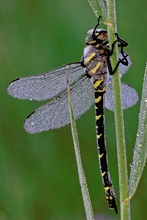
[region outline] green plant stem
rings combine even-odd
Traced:
[[[107,12],[104,1],[102,0],[88,0],[89,3],[92,8],[92,9],[98,19],[99,15],[100,15],[104,18],[102,19],[106,19]]]
[[[81,188],[82,196],[84,204],[85,211],[86,215],[86,219],[89,220],[94,220],[94,216],[92,207],[89,193],[86,181],[86,179],[83,168],[82,163],[80,152],[80,150],[78,136],[76,125],[76,124],[73,113],[71,100],[70,95],[70,89],[68,83],[68,78],[67,80],[67,85],[68,96],[69,110],[70,114],[71,128],[72,135],[74,146],[75,153],[77,165],[79,180],[79,181]]]
[[[119,70],[113,75],[112,80],[113,89],[115,112],[114,110],[115,124],[116,133],[117,149],[118,164],[119,182],[120,199],[121,219],[124,220],[129,220],[130,218],[130,203],[128,199],[128,178],[127,169],[126,150],[125,139],[124,128],[124,124],[122,107],[121,102],[121,89],[120,85],[121,85]],[[115,41],[115,37],[114,33],[118,32],[117,31],[116,24],[116,19],[115,0],[107,0],[107,4],[108,18],[109,23],[108,28],[109,42],[110,46]],[[119,57],[117,57],[118,51],[116,47],[115,50],[111,58],[112,69],[113,67],[113,70],[115,66]]]

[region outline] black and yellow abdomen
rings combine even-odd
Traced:
[[[93,84],[95,96],[95,104],[96,122],[96,134],[98,153],[99,161],[102,179],[103,185],[104,185],[105,195],[108,202],[109,207],[115,209],[115,212],[118,213],[115,199],[115,195],[110,176],[108,168],[108,164],[106,150],[106,145],[104,127],[104,103],[104,94],[106,89],[107,88],[103,87],[103,80],[98,80]],[[99,85],[97,88],[96,85]]]

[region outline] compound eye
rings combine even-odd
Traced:
[[[101,31],[98,33],[96,33],[97,39],[103,42],[104,41],[108,38],[107,31]]]

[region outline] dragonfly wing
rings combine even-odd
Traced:
[[[36,100],[38,101],[50,99],[57,95],[61,92],[66,89],[67,85],[66,73],[67,75],[68,73],[69,84],[73,83],[80,77],[84,74],[84,70],[80,62],[79,63],[75,63],[63,66],[53,70],[47,73],[41,74],[43,75],[31,76],[25,77],[17,79],[11,82],[8,87],[8,94],[16,98],[30,100]]]
[[[122,96],[121,94],[122,100],[122,106],[123,110],[131,107],[137,103],[139,99],[138,96],[138,94],[134,88],[129,85],[128,85],[124,83],[122,83],[121,86]],[[111,111],[114,111],[114,102],[113,98],[112,83],[109,82],[107,85],[107,91],[105,95],[105,107]]]
[[[62,127],[70,123],[69,107],[68,102],[67,92],[65,91],[61,96],[52,100],[39,108],[31,114],[29,115],[24,124],[24,127],[27,132],[32,134],[36,133],[40,133],[40,132]],[[90,81],[85,75],[84,77],[77,81],[74,85],[70,87],[70,93],[72,105],[73,110],[75,119],[77,119],[89,109],[94,102],[94,94],[92,86]]]
[[[134,88],[127,84],[123,83],[122,84],[122,89],[121,87],[122,91],[122,103],[123,109],[126,109],[131,107],[135,105],[139,100],[138,94]]]

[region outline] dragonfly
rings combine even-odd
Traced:
[[[70,88],[70,95],[75,119],[77,119],[93,106],[94,104],[95,108],[96,134],[96,138],[100,168],[105,194],[110,209],[114,209],[117,214],[118,212],[114,191],[108,167],[105,138],[104,125],[104,109],[105,107],[111,111],[114,111],[114,104],[112,86],[112,76],[118,67],[120,68],[120,77],[122,77],[128,70],[131,64],[131,60],[127,53],[124,52],[124,47],[127,47],[127,42],[122,39],[116,34],[116,39],[112,45],[110,50],[107,31],[103,29],[99,29],[100,21],[100,16],[97,25],[92,29],[87,32],[86,43],[81,61],[65,65],[40,75],[23,77],[15,80],[10,83],[7,90],[8,94],[15,98],[26,100],[44,101],[47,100],[49,101],[31,113],[26,119],[24,123],[24,129],[29,133],[34,134],[62,127],[70,123],[67,88],[67,72],[68,74],[68,81]],[[138,94],[134,88],[124,83],[121,83],[121,88],[122,92],[121,96],[122,100],[122,108],[126,109],[133,106],[138,102]],[[117,44],[120,50],[119,53],[119,59],[113,71],[110,58],[114,50],[115,44]]]

